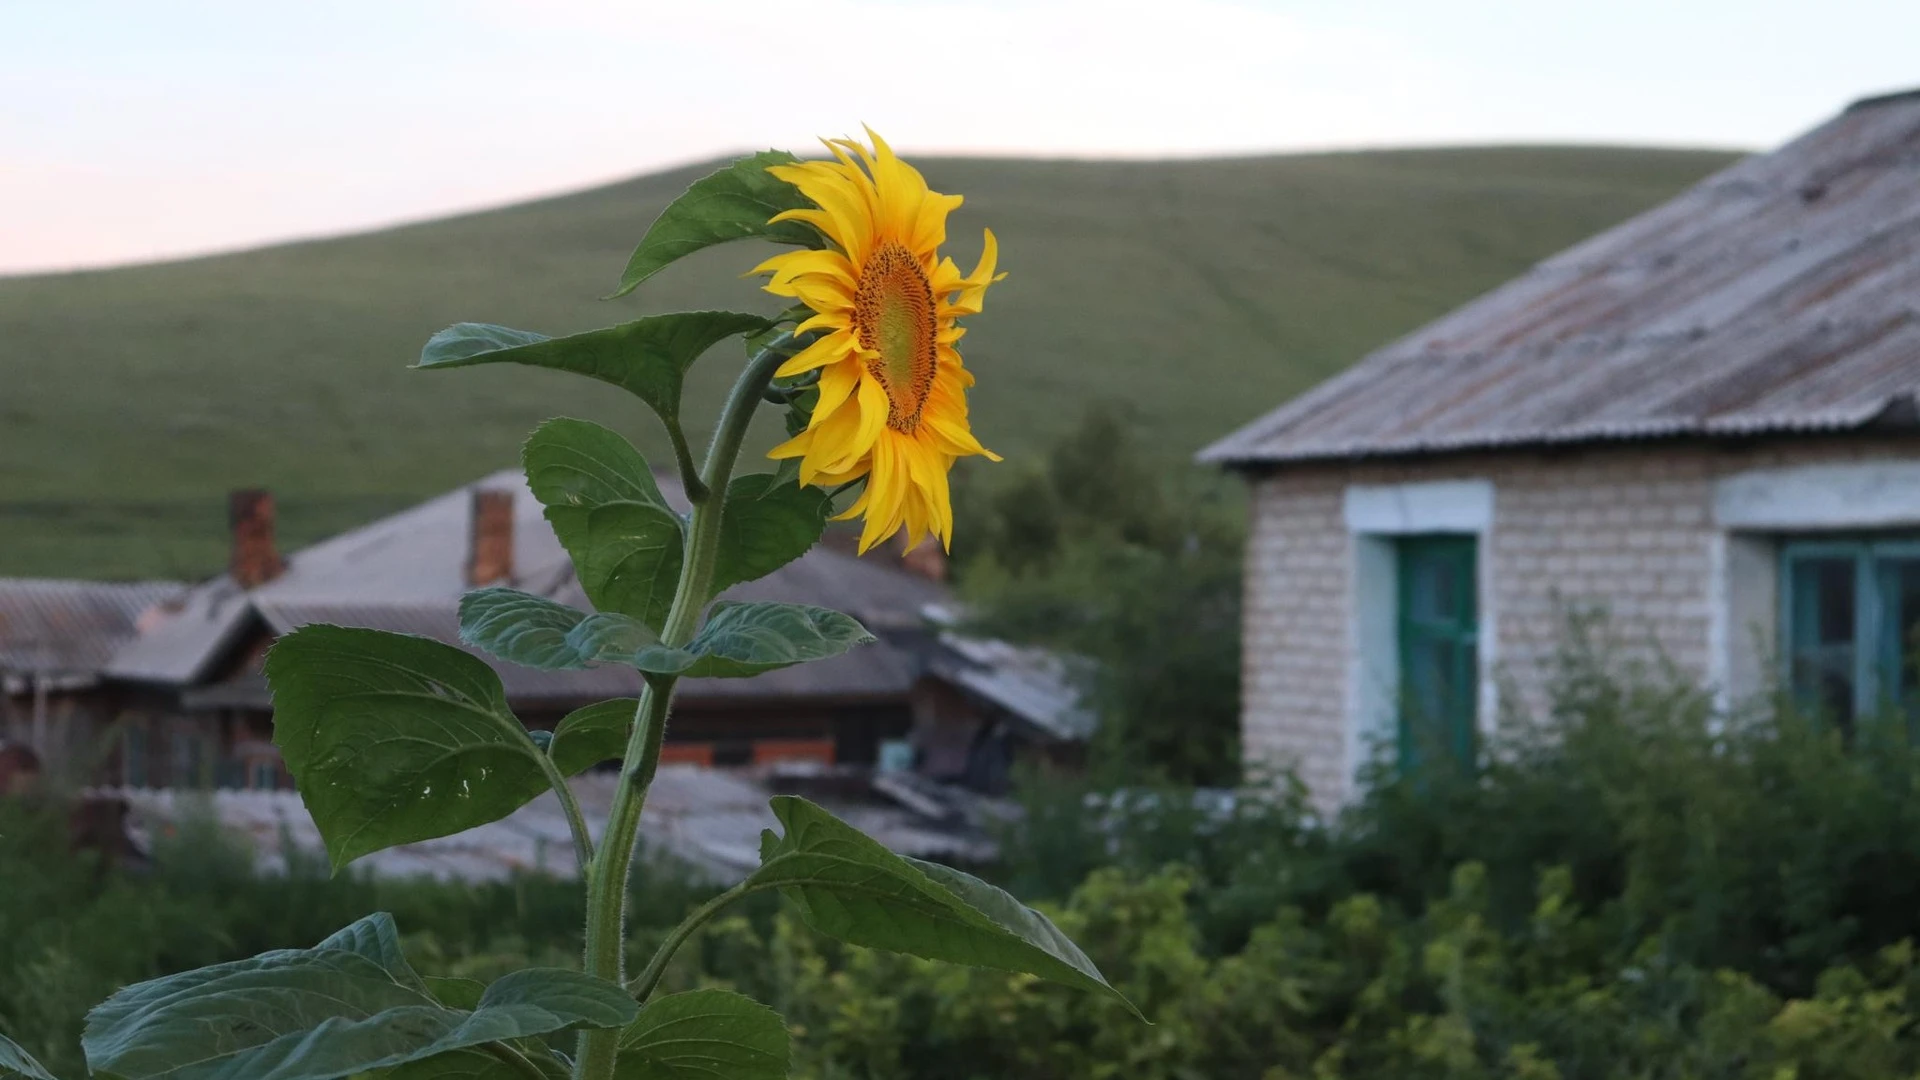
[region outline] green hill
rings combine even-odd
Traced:
[[[167,264],[0,280],[0,574],[199,576],[224,557],[224,491],[259,484],[277,491],[286,543],[316,538],[513,461],[526,430],[550,414],[582,415],[618,426],[656,454],[661,442],[639,407],[594,384],[524,368],[432,373],[405,370],[429,333],[466,318],[563,333],[684,306],[772,308],[742,273],[768,249],[744,244],[712,250],[671,269],[622,302],[601,302],[645,226],[703,167],[667,172],[564,197],[366,234]],[[996,230],[1009,278],[995,289],[964,345],[979,378],[972,414],[986,444],[1012,456],[1042,445],[1092,400],[1120,400],[1173,460],[1402,333],[1516,274],[1538,259],[1660,201],[1732,159],[1723,153],[1596,148],[1499,148],[1139,163],[952,159],[921,162],[934,187],[967,195],[954,227],[956,260],[970,268],[983,224]],[[688,415],[706,417],[738,365],[724,346],[694,370]]]

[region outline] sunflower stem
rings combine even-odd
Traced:
[[[625,908],[635,843],[647,793],[656,773],[676,679],[655,676],[643,688],[604,836],[588,883],[585,966],[588,973],[614,982],[623,982]],[[730,393],[706,456],[704,472],[696,481],[708,496],[694,502],[675,596],[662,631],[662,643],[678,648],[693,639],[712,584],[728,482],[760,398],[786,354],[782,350],[793,338],[783,332],[751,358]],[[599,1029],[581,1033],[574,1073],[575,1080],[611,1080],[617,1062],[619,1030]]]
[[[666,422],[683,489],[690,503],[697,506],[706,500],[707,489],[701,479],[692,459],[690,447],[678,419],[674,418]]]

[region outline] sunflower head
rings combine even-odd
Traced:
[[[938,251],[946,236],[946,218],[963,199],[931,191],[918,171],[903,162],[869,129],[872,149],[850,140],[826,141],[833,159],[775,166],[767,171],[796,187],[814,206],[778,214],[772,221],[798,220],[817,228],[830,247],[778,255],[753,271],[770,275],[766,291],[797,300],[814,313],[795,332],[819,335],[777,371],[778,378],[818,371],[818,399],[806,429],[771,452],[773,458],[799,458],[800,483],[833,486],[865,478],[864,491],[841,518],[864,516],[860,552],[905,528],[911,549],[931,534],[950,547],[952,521],[947,475],[957,457],[979,454],[998,461],[969,431],[965,390],[974,382],[958,355],[959,317],[979,313],[987,287],[996,279],[997,243],[989,229],[976,269],[966,276]]]

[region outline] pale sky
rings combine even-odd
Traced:
[[[1252,0],[675,0],[671,3],[600,0],[166,0],[0,0],[0,273],[152,260],[371,227],[563,191],[723,153],[773,146],[805,151],[816,134],[845,134],[868,122],[904,152],[1149,157],[1486,142],[1593,142],[1755,148],[1771,147],[1863,95],[1920,85],[1920,3],[1915,0],[1329,0],[1257,3]]]

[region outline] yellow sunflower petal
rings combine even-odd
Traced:
[[[971,434],[965,390],[975,381],[955,346],[966,334],[955,318],[979,312],[987,287],[999,279],[997,239],[987,231],[980,260],[970,275],[940,254],[950,215],[964,200],[931,190],[920,172],[899,158],[885,140],[868,130],[870,146],[844,139],[826,141],[832,159],[775,168],[814,205],[788,214],[819,227],[840,250],[785,254],[760,264],[768,292],[796,298],[814,313],[795,332],[830,331],[779,369],[782,376],[820,369],[819,395],[807,431],[776,448],[779,457],[799,457],[802,483],[835,486],[864,477],[864,490],[838,519],[863,518],[860,547],[863,552],[904,529],[911,546],[933,535],[949,546],[953,527],[949,471],[960,456],[997,458]]]
[[[838,330],[820,338],[786,361],[775,372],[775,378],[789,378],[845,358],[852,352],[854,343],[851,335],[844,330]]]
[[[834,362],[823,367],[818,387],[819,394],[809,421],[809,428],[817,427],[850,400],[863,374],[858,362]]]

